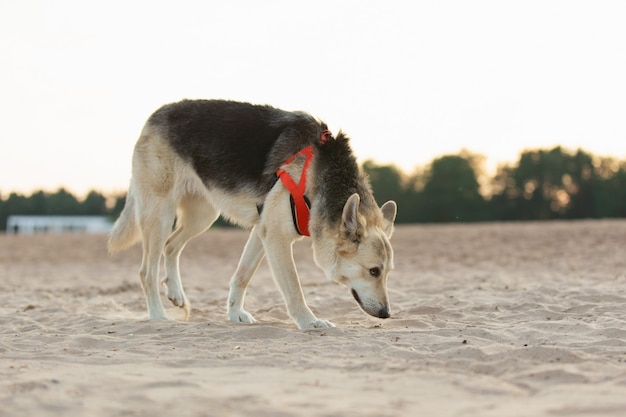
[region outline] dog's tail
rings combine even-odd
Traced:
[[[111,254],[121,251],[137,243],[141,238],[141,231],[138,225],[136,215],[136,203],[133,190],[132,182],[126,197],[125,205],[119,217],[116,221],[109,235],[108,244],[108,251]]]

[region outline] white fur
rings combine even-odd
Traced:
[[[333,327],[333,323],[318,318],[306,304],[293,258],[293,243],[299,236],[294,228],[287,190],[279,181],[262,202],[247,192],[230,193],[223,190],[207,188],[198,177],[193,168],[173,151],[157,129],[147,126],[136,144],[133,160],[133,174],[124,210],[115,224],[109,239],[109,249],[111,253],[126,248],[141,239],[143,246],[143,257],[139,273],[146,299],[150,319],[168,320],[159,293],[159,267],[161,256],[165,258],[166,279],[162,282],[166,287],[168,297],[174,305],[184,309],[187,318],[190,312],[190,303],[184,292],[179,270],[179,256],[189,240],[208,229],[221,213],[236,223],[252,229],[236,270],[230,281],[227,309],[229,319],[234,322],[252,323],[256,320],[243,306],[248,283],[265,255],[276,282],[282,294],[289,314],[300,329]],[[356,194],[345,204],[343,225],[317,225],[323,233],[313,239],[316,262],[330,278],[347,286],[359,294],[362,309],[375,316],[383,308],[388,312],[387,275],[393,266],[391,248],[388,242],[396,212],[395,204],[383,206],[373,218],[365,218],[359,212],[359,200]],[[356,249],[339,239],[340,228],[347,226],[356,229],[365,227],[363,241]],[[297,159],[287,168],[291,175],[297,178],[302,170],[302,161]],[[366,272],[374,266],[382,268],[382,276],[374,279]],[[260,216],[256,207],[261,204],[264,208]],[[171,232],[175,217],[177,228]],[[309,179],[314,178],[314,172],[309,172]]]

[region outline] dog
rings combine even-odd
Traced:
[[[224,100],[183,100],[162,106],[149,117],[134,148],[132,160],[132,175],[124,207],[109,236],[108,250],[112,254],[142,241],[143,257],[139,273],[150,319],[168,320],[160,297],[159,266],[163,255],[166,274],[163,280],[169,300],[189,317],[190,303],[184,291],[179,270],[179,256],[188,241],[207,230],[221,215],[235,224],[252,230],[231,281],[227,307],[228,318],[234,322],[253,323],[256,319],[244,309],[245,288],[265,256],[282,295],[289,315],[300,329],[335,327],[330,321],[317,318],[306,303],[293,259],[293,242],[310,234],[315,261],[328,278],[346,286],[363,311],[377,318],[391,317],[387,287],[388,275],[394,266],[393,251],[390,242],[397,210],[396,202],[390,201],[379,207],[374,198],[368,178],[358,166],[347,136],[341,131],[334,138],[325,124],[307,113],[285,111],[271,106]]]

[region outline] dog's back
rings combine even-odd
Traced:
[[[148,119],[147,126],[156,128],[167,141],[178,156],[191,163],[196,173],[207,187],[217,187],[234,193],[244,187],[247,192],[255,191],[262,194],[266,193],[273,182],[273,175],[280,166],[289,156],[309,145],[318,138],[323,125],[308,114],[301,112],[288,112],[270,106],[219,100],[185,100],[163,106]]]

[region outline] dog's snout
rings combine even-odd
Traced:
[[[352,295],[359,305],[365,312],[374,317],[385,319],[390,317],[389,307],[388,306],[370,299],[365,299],[365,303],[361,298],[357,292],[353,289],[351,289]]]

